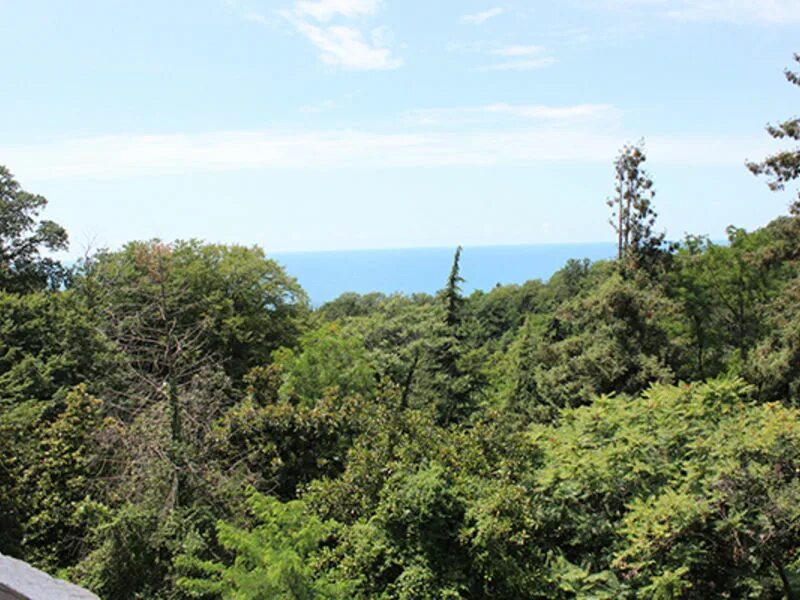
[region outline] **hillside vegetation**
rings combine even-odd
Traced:
[[[105,599],[282,599],[799,598],[800,584],[800,205],[755,232],[731,227],[724,245],[696,235],[671,244],[658,232],[653,184],[644,169],[645,151],[638,145],[623,148],[615,164],[618,185],[609,202],[619,256],[606,262],[570,261],[547,282],[535,281],[462,295],[459,248],[438,295],[347,294],[314,310],[298,282],[256,247],[210,245],[196,240],[131,242],[119,250],[94,252],[70,269],[45,255],[66,247],[67,233],[55,223],[38,220],[46,200],[24,191],[6,168],[0,171],[0,551],[92,589]],[[777,188],[799,176],[800,152],[783,152],[749,167]],[[769,130],[776,137],[800,139],[796,118]]]

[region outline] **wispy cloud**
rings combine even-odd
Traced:
[[[327,111],[335,108],[339,105],[337,102],[331,99],[329,99],[313,104],[304,105],[299,108],[299,111],[305,113],[319,113]]]
[[[800,23],[800,1],[796,0],[598,0],[584,0],[593,5],[604,5],[610,8],[620,8],[625,9],[636,6],[646,10],[651,10],[664,17],[686,20],[717,21],[747,23],[784,24],[793,24]]]
[[[404,121],[419,126],[436,126],[482,124],[497,124],[510,119],[516,123],[520,120],[532,120],[558,122],[592,119],[617,123],[620,110],[609,104],[584,104],[561,106],[535,105],[525,105],[502,103],[488,105],[468,107],[419,109],[407,112]]]
[[[522,118],[555,120],[594,117],[606,115],[615,110],[611,104],[583,104],[568,106],[524,105],[514,105],[499,103],[483,107],[486,112],[513,116]]]
[[[15,166],[15,172],[27,181],[78,178],[125,178],[169,174],[257,169],[369,168],[520,165],[554,162],[611,162],[620,146],[633,137],[621,131],[611,132],[591,127],[576,125],[569,128],[544,125],[540,127],[522,127],[511,130],[486,130],[408,133],[348,130],[295,132],[257,131],[226,131],[201,134],[121,135],[66,140],[45,144],[0,147],[0,154]],[[654,163],[690,165],[741,165],[744,156],[765,154],[773,148],[771,141],[758,137],[676,135],[648,138],[648,152]]]
[[[507,46],[492,50],[491,54],[500,56],[513,57],[526,57],[535,56],[543,54],[546,50],[542,47],[537,45],[517,45],[513,46]]]
[[[403,61],[393,55],[388,42],[390,37],[384,27],[365,28],[360,19],[375,15],[381,7],[380,0],[298,0],[291,9],[280,12],[297,31],[318,48],[322,62],[330,66],[356,70],[391,70],[402,66]]]
[[[301,0],[295,3],[295,9],[298,14],[313,18],[319,21],[328,21],[335,17],[339,16],[347,18],[353,18],[373,15],[378,12],[381,5],[380,0]]]
[[[357,70],[390,70],[402,66],[403,61],[392,56],[391,50],[383,45],[383,30],[379,28],[372,29],[368,39],[359,28],[347,25],[319,26],[299,20],[296,24],[297,29],[320,50],[320,59],[326,64],[334,66]]]
[[[263,14],[255,11],[249,11],[243,14],[243,18],[248,21],[264,25],[268,25],[272,22]]]
[[[680,6],[668,10],[667,15],[676,18],[695,20],[708,20],[738,22],[759,22],[775,24],[785,24],[800,23],[800,1],[796,0],[687,0],[676,3]]]
[[[478,70],[485,71],[523,71],[543,68],[556,63],[556,59],[548,54],[545,48],[537,45],[514,45],[497,48],[490,51],[490,55],[501,57],[505,60],[481,66]]]
[[[464,15],[460,18],[462,22],[477,25],[481,25],[491,19],[499,16],[505,13],[506,9],[503,7],[497,6],[478,13]]]

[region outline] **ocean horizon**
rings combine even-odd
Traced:
[[[456,248],[432,247],[426,248],[285,252],[269,253],[269,257],[281,264],[291,276],[295,277],[308,294],[312,304],[318,306],[336,298],[346,292],[367,293],[371,292],[394,293],[433,293],[445,286]],[[518,284],[534,279],[547,280],[570,259],[587,259],[594,261],[612,258],[617,250],[614,242],[584,243],[478,246],[464,246],[461,259],[461,274],[465,281],[462,288],[466,295],[476,290],[489,290],[497,285]]]

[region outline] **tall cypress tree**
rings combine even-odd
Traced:
[[[450,330],[455,330],[461,325],[461,313],[464,301],[461,293],[460,284],[465,281],[460,275],[460,259],[462,251],[462,247],[458,246],[455,253],[450,273],[448,278],[446,287],[443,292],[443,296],[445,307],[445,323]]]
[[[441,303],[441,321],[439,322],[429,348],[429,365],[428,372],[431,384],[431,392],[437,405],[439,422],[444,425],[458,421],[470,412],[471,400],[471,388],[469,375],[462,369],[463,348],[462,325],[464,299],[462,295],[460,285],[464,280],[460,274],[460,260],[462,249],[459,245],[456,251],[451,269],[445,288],[440,291],[439,296]]]

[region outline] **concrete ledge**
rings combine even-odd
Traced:
[[[0,554],[0,600],[100,600],[96,595],[80,587],[68,582],[54,578],[22,561]]]

